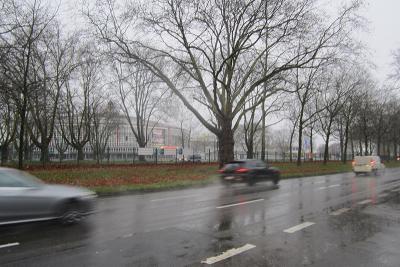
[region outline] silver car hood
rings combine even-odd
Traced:
[[[40,190],[41,194],[51,197],[58,197],[62,198],[75,197],[86,197],[91,196],[95,197],[96,195],[95,193],[87,189],[79,187],[63,185],[53,185],[45,184],[38,188]]]

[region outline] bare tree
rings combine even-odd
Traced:
[[[49,28],[44,35],[43,41],[36,46],[42,45],[41,49],[35,49],[33,59],[38,64],[34,69],[37,90],[32,90],[32,94],[28,101],[28,109],[31,114],[31,119],[34,121],[35,133],[31,127],[28,127],[32,140],[37,147],[41,150],[41,159],[44,164],[49,161],[49,146],[53,136],[55,127],[57,110],[59,108],[61,92],[65,84],[70,78],[71,73],[75,67],[74,60],[74,55],[75,51],[74,46],[76,39],[72,37],[68,38],[63,38],[59,24],[55,24],[53,28]]]
[[[259,110],[260,107],[254,105],[254,101],[257,101],[257,96],[260,95],[256,92],[254,97],[247,102],[249,102],[245,107],[245,109],[247,106],[253,107],[243,115],[243,131],[245,146],[246,146],[247,156],[250,159],[254,157],[254,151],[255,147],[258,143],[256,139],[259,138],[262,143],[263,133],[262,125],[265,120],[268,116],[277,112],[281,110],[283,105],[281,99],[281,95],[274,95],[274,97],[268,97],[265,95],[261,97],[266,97],[266,100],[262,102],[265,103],[269,98],[269,102],[267,102],[267,109],[264,103],[264,110]],[[276,123],[271,123],[268,125],[263,124],[265,128],[266,128]],[[265,137],[265,129],[264,130],[264,139]],[[262,144],[261,145],[262,150]]]
[[[347,83],[347,74],[348,69],[339,66],[339,68],[335,67],[330,71],[325,72],[326,78],[325,76],[324,83],[320,85],[323,86],[319,101],[324,108],[321,112],[318,113],[318,123],[319,131],[323,138],[325,143],[324,158],[324,164],[326,164],[329,159],[329,145],[330,139],[334,129],[334,124],[335,120],[342,110],[347,99],[355,89],[358,84],[358,81]]]
[[[11,0],[9,7],[9,27],[6,27],[7,36],[2,38],[6,47],[10,48],[3,67],[7,70],[4,71],[6,78],[12,82],[12,90],[8,92],[10,97],[15,101],[19,117],[19,131],[18,129],[19,138],[18,167],[23,168],[25,138],[26,134],[26,129],[28,106],[28,99],[30,98],[32,89],[35,88],[35,81],[32,77],[32,62],[37,41],[39,41],[46,29],[53,19],[55,15],[39,0],[30,1],[18,0]]]
[[[14,105],[3,93],[0,97],[0,143],[1,161],[1,165],[3,165],[7,162],[9,155],[9,149],[11,144],[15,139],[17,124],[17,115],[16,110]]]
[[[92,148],[93,154],[98,164],[103,160],[108,142],[111,135],[118,126],[120,122],[119,121],[119,115],[118,110],[114,103],[109,100],[99,99],[99,101],[94,104],[92,120],[91,125],[91,133],[90,144]],[[108,101],[105,103],[103,102]]]
[[[393,72],[390,76],[391,79],[398,83],[398,86],[396,87],[399,87],[400,79],[400,48],[393,52],[393,63],[392,61]]]
[[[100,79],[101,63],[98,56],[89,46],[91,44],[87,44],[77,56],[80,60],[79,65],[74,73],[76,76],[76,81],[67,81],[65,84],[65,91],[62,96],[62,101],[58,113],[58,118],[60,129],[64,138],[70,146],[74,148],[77,152],[77,160],[78,162],[84,159],[83,150],[90,140],[92,117],[93,119],[93,109],[95,102],[95,91],[100,85]]]
[[[163,89],[159,84],[156,76],[146,68],[140,65],[135,66],[131,65],[126,66],[119,64],[114,66],[114,72],[118,89],[118,94],[122,110],[136,139],[139,147],[146,147],[154,128],[160,119],[160,117],[157,118],[155,113],[160,107],[166,93],[166,89]]]
[[[319,60],[320,61],[313,61],[309,68],[305,69],[298,69],[294,70],[294,84],[293,82],[295,98],[297,102],[297,106],[298,108],[296,116],[298,116],[297,123],[298,150],[297,153],[297,165],[301,165],[302,152],[303,142],[303,133],[309,124],[314,122],[317,114],[322,111],[326,107],[320,107],[317,100],[319,92],[319,86],[318,82],[320,78],[319,75],[321,75],[321,70],[324,62]]]
[[[55,138],[53,138],[53,142],[54,146],[58,153],[59,160],[60,164],[64,158],[64,155],[66,151],[67,151],[69,146],[63,135],[63,134],[59,126],[57,125],[55,128]]]
[[[115,0],[96,1],[96,8],[92,9],[88,8],[87,16],[99,37],[109,45],[110,49],[126,61],[139,62],[164,82],[205,127],[217,136],[219,141],[220,164],[232,160],[234,152],[234,133],[240,123],[244,113],[244,107],[249,95],[258,87],[289,70],[304,66],[317,57],[320,51],[344,41],[345,36],[337,37],[347,33],[346,27],[360,3],[356,2],[345,8],[337,18],[330,22],[322,18],[311,0],[291,1],[263,1],[259,0],[243,1],[209,1],[151,0],[139,13],[135,13],[138,9],[134,7],[127,11],[127,7],[118,7]],[[213,119],[209,119],[193,106],[192,99],[211,111]],[[268,71],[257,72],[264,58],[268,54],[269,58]],[[301,38],[301,50],[294,49]],[[132,29],[138,30],[134,37],[131,33]],[[262,40],[267,36],[268,42]]]

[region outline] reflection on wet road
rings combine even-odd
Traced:
[[[327,266],[400,266],[400,176],[400,169],[392,169],[379,176],[355,176],[351,173],[281,181],[279,188],[266,182],[254,186],[238,185],[227,187],[217,185],[201,188],[137,195],[104,198],[99,200],[98,212],[81,224],[71,227],[64,227],[51,222],[16,226],[0,227],[0,266],[199,266],[206,264],[221,266],[298,266],[302,265]]]

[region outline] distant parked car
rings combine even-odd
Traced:
[[[376,175],[380,171],[384,170],[385,169],[385,165],[381,162],[381,160],[379,156],[356,156],[353,161],[352,164],[353,172],[357,175],[363,173],[372,173]]]
[[[30,174],[15,169],[5,168],[0,168],[0,225],[23,223],[56,219],[65,224],[71,224],[77,222],[93,211],[96,197],[95,193],[86,189],[77,187],[45,184],[40,180]]]
[[[201,162],[201,159],[202,161],[201,155],[195,154],[196,155],[192,155],[187,158],[187,162]]]
[[[260,160],[246,159],[248,160],[243,160],[233,161],[228,163],[219,171],[221,175],[221,179],[224,184],[239,183],[243,182],[252,185],[260,181],[268,180],[272,181],[275,185],[279,183],[280,179],[280,171],[276,168],[267,165],[267,164]]]

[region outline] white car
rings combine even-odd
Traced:
[[[381,160],[379,156],[356,156],[353,161],[352,163],[353,171],[356,175],[363,173],[372,173],[376,175],[380,171],[381,171],[385,169],[385,165],[381,162]]]

